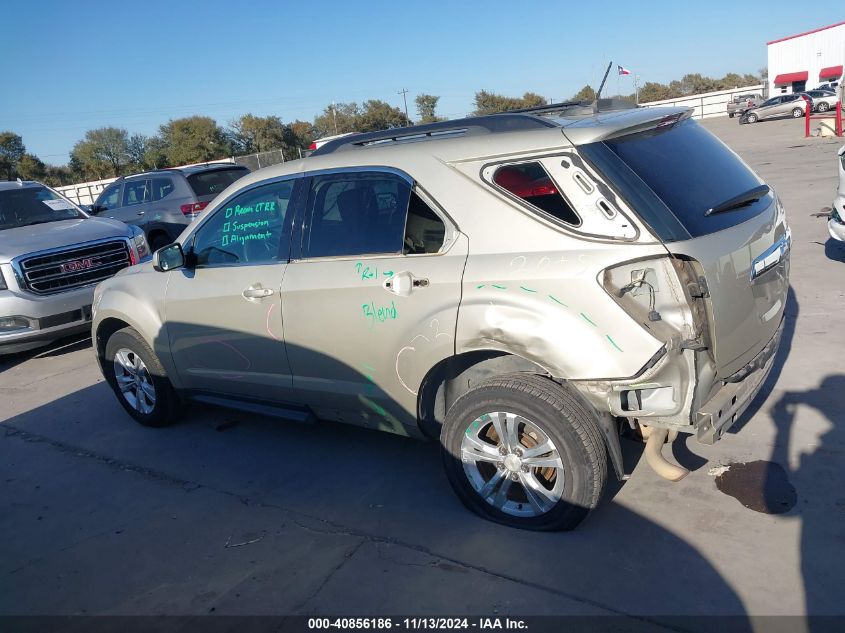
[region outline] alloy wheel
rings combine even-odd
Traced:
[[[156,393],[152,378],[145,364],[138,354],[127,348],[121,348],[116,352],[113,360],[115,380],[122,395],[131,407],[142,414],[148,414],[153,411],[156,401]]]
[[[550,437],[536,424],[523,416],[506,412],[490,412],[482,415],[469,423],[463,435],[461,447],[461,456],[464,472],[473,489],[488,503],[506,514],[522,517],[535,517],[545,514],[557,505],[563,493],[565,480],[565,471],[560,453]]]

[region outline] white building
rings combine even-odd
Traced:
[[[845,21],[810,31],[767,42],[769,91],[770,96],[812,89],[821,84],[841,79],[845,62]]]

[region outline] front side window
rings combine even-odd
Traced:
[[[123,206],[127,206],[150,202],[150,181],[145,179],[126,181],[124,185],[123,200]]]
[[[405,247],[405,224],[411,193],[411,184],[395,174],[377,172],[356,172],[313,177],[306,209],[307,230],[304,237],[303,257],[320,257],[371,254],[401,254]]]
[[[279,261],[287,261],[290,243],[290,222],[286,221],[295,181],[287,180],[253,188],[233,198],[217,209],[212,217],[197,230],[192,248],[197,267],[238,264],[264,264]]]
[[[96,204],[104,210],[112,209],[118,206],[119,202],[120,184],[116,184],[110,186],[103,191],[98,199]]]

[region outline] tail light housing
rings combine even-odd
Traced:
[[[186,216],[193,216],[198,214],[208,206],[209,202],[208,201],[204,202],[200,202],[185,204],[180,206],[181,212]]]

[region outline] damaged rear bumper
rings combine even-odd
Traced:
[[[785,320],[783,318],[775,334],[763,350],[744,367],[723,382],[722,387],[708,399],[694,415],[693,420],[698,440],[705,444],[712,444],[722,436],[736,421],[748,407],[762,387],[773,366],[784,328]]]

